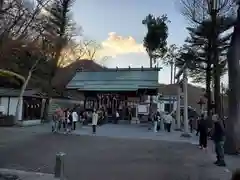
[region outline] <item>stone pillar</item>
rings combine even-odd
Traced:
[[[191,137],[191,135],[189,133],[188,117],[188,84],[187,69],[184,69],[183,80],[184,85],[183,83],[184,97],[184,133],[181,135],[184,137]]]
[[[180,112],[180,108],[181,102],[180,104],[181,100],[181,89],[179,85],[177,88],[177,102],[176,117],[177,123],[176,130],[179,131],[181,130],[181,118],[180,115],[181,117]]]
[[[64,178],[64,158],[65,154],[66,153],[60,152],[56,154],[55,170],[55,172],[54,174],[55,178],[60,178],[60,180],[63,180]]]

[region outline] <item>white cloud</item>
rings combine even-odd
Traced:
[[[144,53],[146,52],[142,44],[138,44],[135,39],[131,36],[125,37],[118,35],[114,32],[110,32],[108,35],[108,38],[101,43],[101,47],[102,47],[98,52],[99,56],[107,56],[116,57],[117,55],[121,55],[131,53]]]

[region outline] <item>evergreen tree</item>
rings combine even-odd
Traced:
[[[46,9],[45,18],[46,16],[45,32],[45,36],[50,44],[51,44],[52,50],[52,65],[51,70],[52,68],[52,73],[51,77],[53,78],[55,75],[56,71],[61,63],[61,53],[64,48],[68,45],[68,42],[70,42],[74,32],[75,28],[75,24],[72,19],[72,15],[71,11],[72,5],[73,7],[74,0],[54,0]]]
[[[206,82],[206,94],[208,101],[208,111],[210,110],[211,102],[211,83],[213,79],[213,75],[215,68],[218,68],[219,75],[214,77],[215,78],[219,78],[217,81],[220,83],[220,78],[220,77],[226,73],[226,53],[229,46],[229,41],[232,33],[225,33],[232,25],[235,19],[232,18],[218,17],[215,29],[217,34],[216,45],[217,52],[218,58],[218,62],[217,66],[214,66],[213,56],[212,37],[212,24],[211,20],[207,20],[202,22],[202,24],[195,28],[187,28],[189,32],[190,36],[186,41],[186,45],[181,54],[181,58],[178,60],[178,64],[182,65],[185,61],[189,64],[190,75],[194,80],[196,82]],[[215,104],[219,103],[220,105],[219,99],[217,99],[215,94]],[[220,89],[218,90],[215,89],[216,93],[220,93]],[[216,83],[216,80],[214,79],[214,83]]]
[[[50,72],[49,82],[49,86],[47,90],[49,98],[47,99],[45,108],[44,113],[45,119],[47,115],[47,111],[49,103],[49,99],[52,95],[55,90],[52,84],[52,79],[54,78],[57,71],[62,62],[61,54],[63,50],[68,44],[71,40],[74,33],[75,28],[75,24],[72,19],[72,14],[71,12],[74,1],[75,0],[55,0],[44,10],[46,10],[45,15],[45,29],[44,33],[46,40],[50,44],[51,52],[51,56],[49,64]],[[60,88],[57,90],[61,92]]]

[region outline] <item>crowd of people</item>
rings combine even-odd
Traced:
[[[164,129],[164,130],[168,132],[171,132],[171,126],[174,119],[173,120],[172,113],[164,112],[155,111],[157,112],[153,113],[155,112],[150,113],[148,117],[148,121],[150,122],[150,126],[149,129],[152,129],[152,123],[153,125],[153,131],[157,133],[161,128],[162,125]]]
[[[52,120],[52,132],[60,132],[62,130],[66,133],[70,133],[71,131],[76,129],[76,124],[79,119],[78,113],[76,112],[75,108],[71,109],[68,108],[64,109],[59,108],[53,113]]]
[[[221,119],[217,114],[213,114],[210,118],[205,114],[201,114],[200,117],[195,117],[197,121],[195,121],[193,116],[189,118],[189,122],[190,132],[193,133],[195,129],[197,137],[199,134],[199,148],[203,150],[207,150],[207,143],[209,138],[212,139],[215,145],[215,150],[217,159],[215,163],[216,165],[221,166],[226,166],[224,158],[224,145],[225,139],[224,120]],[[171,132],[171,127],[173,122],[174,123],[175,122],[173,117],[174,117],[173,113],[164,112],[160,112],[158,111],[154,113],[150,113],[148,119],[150,123],[150,125],[149,129],[153,129],[154,132],[158,132],[161,128],[161,124],[165,127],[161,129],[163,129],[168,132]],[[193,123],[196,122],[196,127]]]
[[[202,114],[197,120],[197,126],[193,126],[193,118],[189,118],[189,122],[190,130],[193,133],[194,128],[196,131],[196,135],[199,136],[199,148],[203,150],[207,150],[207,144],[209,136],[213,141],[215,145],[215,150],[217,157],[217,161],[214,163],[219,166],[225,166],[224,153],[224,145],[225,139],[224,124],[217,114],[214,114],[210,119],[206,114]],[[91,123],[92,127],[92,133],[95,134],[97,125],[101,125],[107,122],[107,113],[101,109],[94,109],[91,115],[86,111],[80,114],[77,112],[76,108],[70,109],[63,109],[59,108],[54,112],[53,117],[52,132],[60,132],[62,129],[65,133],[69,133],[72,131],[76,130],[76,124],[79,120],[83,124]],[[150,113],[148,119],[150,125],[149,129],[153,129],[154,132],[158,132],[161,128],[168,132],[171,132],[171,127],[174,122],[173,113],[161,112],[157,111],[154,113]],[[119,120],[120,116],[118,110],[115,113],[114,123],[117,124]],[[211,122],[211,126],[209,126],[209,122]]]
[[[77,122],[80,122],[80,124],[85,125],[91,124],[92,126],[92,133],[95,134],[97,125],[101,125],[106,123],[108,120],[108,115],[106,111],[105,112],[103,108],[95,109],[92,111],[86,111],[78,112],[77,107],[75,107],[71,109],[68,108],[64,109],[60,108],[56,109],[54,113],[53,112],[52,123],[52,132],[56,133],[59,132],[63,131],[65,133],[70,133],[76,129]],[[116,124],[118,123],[120,116],[118,111],[116,111],[115,114],[114,121],[112,121]]]
[[[213,141],[215,145],[216,158],[217,158],[216,162],[214,162],[216,165],[221,166],[226,166],[226,164],[224,158],[224,149],[225,137],[225,133],[224,120],[221,119],[217,114],[213,114],[211,118],[212,123],[213,121],[213,125],[210,129],[209,127],[208,120],[209,122],[209,117],[203,114],[202,114],[198,122],[197,136],[199,132],[200,135],[199,138],[199,148],[204,150],[208,149],[207,148],[208,137],[210,137]]]

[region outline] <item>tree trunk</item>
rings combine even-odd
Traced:
[[[226,129],[226,135],[225,152],[229,154],[234,154],[238,153],[240,146],[239,147],[240,139],[240,135],[239,131],[240,127],[240,85],[239,81],[240,75],[240,64],[239,66],[240,53],[239,49],[240,43],[240,9],[238,6],[238,12],[237,21],[235,25],[234,30],[231,41],[230,47],[228,53],[228,68],[229,82],[229,86],[228,101],[229,99],[228,108],[228,118],[226,122],[225,121]]]
[[[177,69],[175,68],[177,68],[175,64],[174,65],[174,74],[173,72],[174,76],[173,74],[174,79],[173,77],[173,82],[175,85],[175,81],[176,71]]]
[[[31,79],[32,73],[32,71],[29,71],[27,78],[22,86],[19,97],[18,98],[16,109],[15,116],[15,122],[16,124],[18,120],[20,120],[22,119],[19,119],[20,111],[20,103],[23,97],[25,91],[30,79]]]
[[[216,113],[221,117],[222,117],[221,108],[221,103],[220,88],[220,75],[219,70],[218,59],[217,62],[215,63],[217,63],[214,68],[214,95],[215,109],[215,113]]]
[[[207,64],[206,77],[206,89],[207,105],[207,114],[209,118],[211,115],[211,105],[212,101],[211,90],[211,63],[209,63]]]
[[[151,94],[150,96],[150,106],[149,110],[150,114],[153,112],[153,106],[152,108],[153,104],[153,98]],[[152,68],[153,60],[152,55],[150,55],[150,68]]]
[[[173,84],[173,60],[170,65],[171,71],[171,73],[170,84]]]

